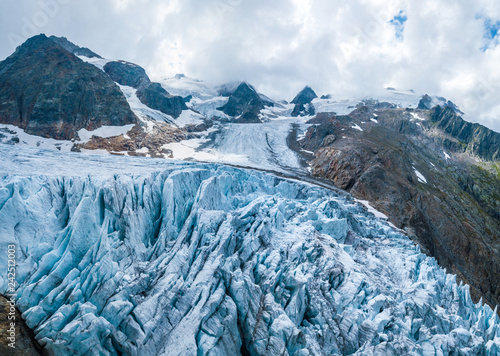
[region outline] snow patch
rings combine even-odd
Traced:
[[[70,151],[74,144],[72,141],[66,140],[58,140],[50,138],[45,138],[38,136],[28,134],[22,129],[14,125],[0,124],[0,143],[5,144],[18,146],[33,147],[62,151]]]
[[[182,128],[188,125],[196,125],[203,124],[204,122],[204,116],[201,115],[191,110],[183,110],[180,116],[177,118],[175,120],[176,125]]]
[[[355,124],[351,127],[359,131],[364,131],[359,125]]]
[[[414,167],[413,168],[419,182],[424,183],[426,184],[427,182],[426,178]]]
[[[416,113],[412,112],[413,113],[410,113],[413,118],[414,119],[422,121],[423,121],[427,120]]]
[[[121,85],[117,83],[117,84],[127,100],[133,112],[142,120],[147,119],[151,119],[157,121],[171,123],[176,123],[173,117],[169,115],[165,114],[158,110],[151,109],[140,101],[136,94],[137,89],[127,86]]]
[[[388,220],[388,218],[386,215],[372,207],[369,202],[370,201],[364,200],[355,199],[355,200],[363,205],[367,208],[369,212],[375,215],[375,217],[380,218],[386,220]]]
[[[92,136],[106,138],[123,135],[132,129],[136,124],[127,124],[129,125],[117,126],[103,126],[95,130],[91,131],[85,130],[87,129],[82,129],[77,132],[81,142],[86,142],[90,140]]]

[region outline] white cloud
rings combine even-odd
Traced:
[[[444,0],[355,0],[348,2],[337,0],[277,0],[272,2],[261,0],[119,0],[82,2],[75,0],[32,0],[20,1],[2,0],[0,24],[0,57],[6,57],[15,50],[11,42],[42,32],[67,37],[79,45],[86,46],[106,57],[128,60],[144,66],[153,77],[161,78],[181,72],[214,82],[223,82],[241,79],[250,81],[261,91],[273,97],[290,99],[307,83],[320,94],[331,93],[339,97],[375,93],[386,86],[443,96],[457,103],[466,113],[469,120],[478,121],[500,132],[500,61],[500,48],[490,38],[490,48],[485,47],[485,18],[494,23],[500,20],[500,3],[487,0],[471,2]],[[406,16],[399,39],[396,35],[397,27],[389,22],[401,12]]]

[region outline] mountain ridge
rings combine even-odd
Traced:
[[[6,59],[0,63],[0,123],[13,124],[24,129],[28,133],[35,133],[40,136],[61,139],[70,139],[77,138],[77,131],[83,128],[92,130],[104,125],[123,125],[136,123],[137,119],[118,87],[110,78],[93,66],[83,61],[44,35],[39,35],[28,40]]]

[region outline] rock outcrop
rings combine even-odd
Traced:
[[[444,107],[437,106],[430,111],[430,120],[437,125],[437,127],[450,136],[457,144],[453,146],[456,150],[467,151],[485,160],[500,160],[500,134],[476,123],[471,123],[464,120],[450,107]]]
[[[301,90],[291,102],[293,104],[307,104],[309,103],[314,99],[318,97],[312,88],[308,86],[305,87],[305,88]]]
[[[162,112],[175,118],[179,117],[183,110],[187,110],[188,109],[183,98],[180,96],[175,96],[171,95],[158,83],[150,83],[140,87],[137,91],[137,96],[141,102],[151,108]]]
[[[418,104],[417,109],[422,110],[430,110],[432,107],[432,99],[429,95],[425,94],[420,100]]]
[[[65,37],[61,37],[51,36],[48,38],[50,39],[54,42],[68,51],[78,56],[84,56],[90,58],[102,58],[102,57],[94,52],[87,48],[78,46],[71,42]]]
[[[123,125],[135,123],[137,119],[120,89],[106,74],[94,66],[83,61],[44,35],[39,35],[29,39],[9,57],[0,63],[0,123],[15,125],[34,135],[59,139],[72,139],[77,137],[78,130],[82,129],[93,130],[104,125]]]
[[[310,115],[311,116],[315,114],[315,108],[311,103],[313,99],[317,98],[316,93],[308,86],[301,90],[291,102],[293,104],[295,104],[294,108],[291,114],[291,116],[295,117],[299,116]]]
[[[113,80],[121,85],[133,87],[137,90],[136,95],[142,103],[151,108],[162,112],[175,118],[179,117],[183,110],[187,110],[186,101],[184,97],[171,95],[163,88],[161,84],[151,82],[145,70],[138,65],[124,61],[113,61],[107,63],[103,69]]]
[[[123,61],[112,61],[105,64],[103,69],[114,81],[120,84],[132,87],[138,89],[151,83],[150,79],[143,68],[135,64],[129,62]]]
[[[42,355],[42,348],[35,339],[34,333],[26,324],[22,318],[19,310],[11,305],[8,299],[1,295],[0,296],[0,354],[7,356],[38,356]],[[11,322],[14,323],[13,329],[15,330],[13,339],[8,339],[11,337],[12,329]],[[15,348],[12,347],[13,344]]]
[[[259,115],[261,110],[266,106],[273,106],[272,102],[267,100],[257,93],[257,92],[252,86],[245,82],[242,82],[230,96],[228,102],[223,106],[217,109],[234,118],[234,122],[245,123],[260,123],[261,121]]]

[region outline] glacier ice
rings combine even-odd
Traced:
[[[467,285],[458,285],[454,277],[439,267],[434,259],[425,256],[408,238],[353,200],[320,187],[256,171],[211,164],[170,162],[153,171],[115,174],[70,174],[71,169],[61,175],[0,173],[0,237],[2,244],[17,243],[18,305],[27,323],[50,355],[229,355],[244,354],[267,355],[449,355],[498,355],[500,348],[500,322],[496,313],[487,306],[472,303]],[[0,293],[6,293],[6,280],[0,278]],[[0,265],[6,265],[5,254],[0,254]]]

